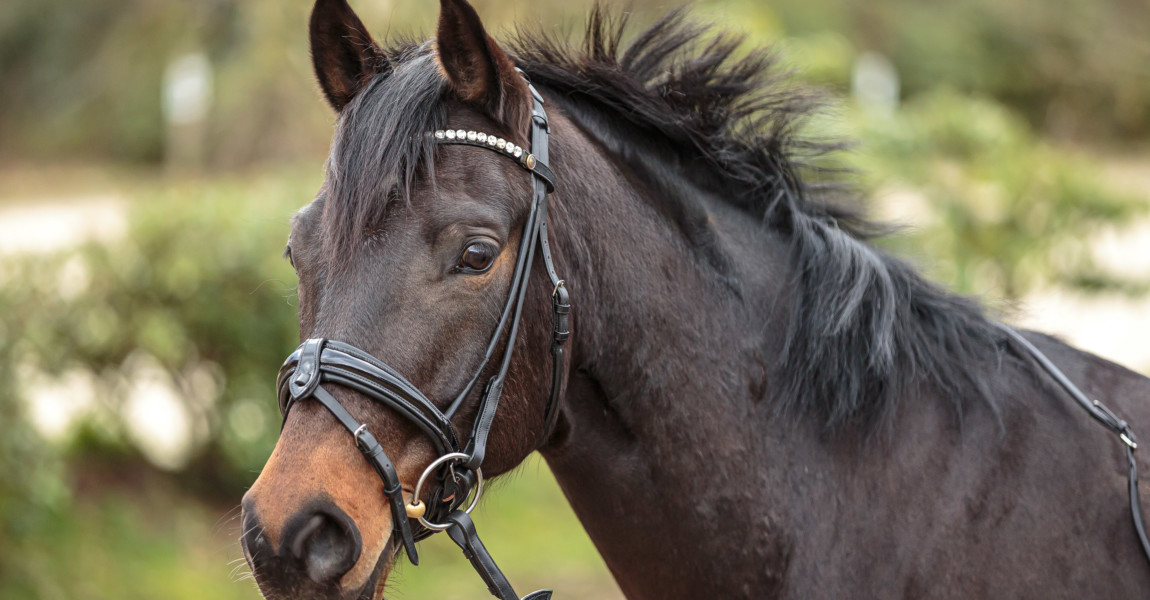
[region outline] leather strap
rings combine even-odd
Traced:
[[[557,416],[557,402],[564,386],[563,345],[569,336],[568,321],[570,310],[569,292],[555,270],[547,232],[547,197],[555,187],[553,174],[547,165],[549,158],[548,138],[550,129],[542,95],[527,81],[533,97],[531,140],[531,154],[526,154],[517,160],[518,164],[532,173],[533,187],[533,200],[525,227],[509,298],[498,326],[479,370],[446,412],[449,417],[454,415],[488,363],[510,315],[510,327],[499,369],[488,381],[481,395],[478,412],[465,451],[470,457],[465,466],[470,469],[478,469],[484,460],[487,440],[501,396],[520,322],[530,269],[535,255],[535,242],[537,238],[546,271],[554,290],[553,299],[552,387],[545,413],[544,427],[539,438],[540,445],[547,439]],[[436,137],[437,144],[466,145],[490,150],[509,157],[506,152],[469,136],[456,135],[452,137]]]
[[[480,400],[479,411],[473,425],[469,442],[464,452],[471,456],[466,463],[467,467],[474,470],[481,466],[484,458],[487,440],[499,402],[505,379],[509,369],[523,309],[523,301],[527,288],[527,278],[524,277],[519,288],[512,291],[516,296],[515,308],[502,359],[497,373],[488,381]],[[536,247],[532,244],[519,252],[526,254],[525,269],[529,273]],[[532,213],[536,218],[532,224],[537,228],[538,209],[533,209]],[[535,229],[536,236],[539,229]],[[539,204],[538,199],[535,204]]]
[[[495,563],[480,539],[470,516],[463,511],[457,510],[448,515],[447,520],[451,525],[447,530],[448,535],[460,548],[486,585],[490,593],[501,600],[520,600],[507,579]],[[525,596],[523,600],[548,600],[552,594],[552,590],[541,590]]]
[[[1031,355],[1042,368],[1093,418],[1116,434],[1124,444],[1128,465],[1128,492],[1133,525],[1144,554],[1150,562],[1150,542],[1145,529],[1138,486],[1138,471],[1134,453],[1138,446],[1136,437],[1126,421],[1121,419],[1101,402],[1089,400],[1084,393],[1069,380],[1062,371],[1028,340],[1012,328],[999,324],[1000,328]]]
[[[393,513],[404,517],[393,519],[396,523],[406,551],[413,564],[418,565],[418,556],[410,523],[406,516],[401,484],[394,466],[374,436],[367,430],[367,426],[358,422],[334,397],[321,386],[316,386],[312,392],[312,396],[331,412],[342,425],[352,433],[355,438],[357,447],[369,462],[384,483],[384,493],[390,502]]]
[[[536,448],[542,448],[546,443],[554,429],[558,414],[559,401],[565,384],[564,345],[569,337],[569,316],[571,308],[567,289],[565,285],[557,285],[552,295],[553,311],[553,327],[552,336],[553,340],[551,349],[553,370],[552,375],[552,385],[545,411],[544,426],[536,443]]]
[[[531,153],[526,152],[519,158],[510,157],[518,163],[521,167],[530,172],[541,180],[547,188],[548,193],[554,191],[556,178],[553,172],[546,163],[546,157],[541,157],[534,144]],[[445,145],[464,145],[482,148],[490,150],[496,150],[485,143],[465,137],[458,137],[451,139],[436,139],[437,143]],[[535,161],[531,160],[534,155]]]
[[[344,343],[320,339],[305,341],[287,360],[281,370],[279,383],[281,407],[285,419],[295,401],[309,396],[311,391],[322,381],[336,383],[360,392],[372,399],[388,405],[419,426],[433,441],[441,453],[456,452],[460,446],[451,423],[435,405],[404,379],[369,355]]]

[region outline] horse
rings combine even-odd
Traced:
[[[580,48],[542,32],[521,32],[497,44],[466,0],[443,0],[434,40],[377,43],[345,0],[317,0],[309,23],[312,58],[322,93],[338,116],[324,183],[313,200],[293,217],[285,255],[297,272],[301,347],[285,365],[286,415],[277,445],[243,502],[242,549],[265,598],[379,599],[399,554],[414,555],[419,521],[443,525],[470,557],[494,595],[510,598],[466,517],[463,496],[478,496],[481,476],[498,477],[538,450],[627,598],[1150,598],[1150,576],[1125,498],[1132,431],[1150,427],[1150,379],[1040,333],[1007,330],[973,300],[944,290],[874,244],[881,228],[862,217],[843,178],[818,167],[835,145],[804,139],[800,125],[819,102],[784,77],[769,50],[742,51],[741,39],[694,23],[684,11],[672,12],[625,43],[626,18],[594,8]],[[1091,420],[1042,365],[1041,357],[1119,416],[1129,446]],[[452,454],[471,430],[470,452]]]

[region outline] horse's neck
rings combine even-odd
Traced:
[[[789,550],[784,503],[771,501],[770,494],[787,493],[786,467],[798,463],[802,444],[780,439],[781,431],[764,431],[766,405],[760,401],[772,376],[769,340],[782,340],[781,320],[787,309],[780,283],[788,279],[776,267],[786,263],[784,247],[750,231],[744,219],[727,219],[719,205],[704,219],[719,231],[717,253],[755,253],[758,265],[752,274],[739,273],[738,292],[700,259],[677,228],[649,202],[640,199],[616,164],[587,148],[568,145],[555,151],[556,172],[563,174],[563,194],[556,201],[557,242],[565,255],[575,311],[572,372],[558,434],[544,454],[574,509],[629,598],[744,596],[768,597],[779,586]],[[560,128],[558,139],[571,137]]]

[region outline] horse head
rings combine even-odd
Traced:
[[[261,590],[269,599],[294,597],[343,599],[379,597],[396,556],[405,547],[414,562],[414,541],[463,508],[466,495],[479,493],[482,479],[506,472],[535,450],[550,429],[548,395],[557,400],[564,363],[560,351],[551,367],[561,283],[540,273],[554,273],[550,252],[531,269],[537,241],[546,235],[546,195],[553,185],[543,159],[529,150],[545,144],[546,119],[532,88],[464,0],[443,0],[435,42],[382,49],[344,0],[318,0],[310,21],[311,50],[320,88],[339,117],[325,181],[315,199],[294,216],[286,254],[298,274],[301,345],[281,373],[282,434],[269,461],[243,500],[243,549]]]

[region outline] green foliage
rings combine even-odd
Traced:
[[[996,103],[942,91],[918,97],[891,117],[855,115],[862,146],[852,155],[873,188],[880,190],[878,202],[914,219],[918,227],[891,242],[914,255],[929,258],[934,276],[960,291],[1016,299],[1038,286],[1086,287],[1094,291],[1105,289],[1137,291],[1145,285],[1108,275],[1092,260],[1090,241],[1105,228],[1120,228],[1150,208],[1143,202],[1110,189],[1097,175],[1097,166],[1087,158],[1059,150],[1035,139],[1026,123]]]
[[[885,0],[881,2],[843,2],[836,0],[785,0],[768,5],[788,36],[802,40],[837,37],[848,42],[857,52],[872,51],[885,55],[895,64],[902,80],[904,98],[909,100],[943,86],[961,93],[994,100],[1017,113],[1034,128],[1055,136],[1104,140],[1140,140],[1150,131],[1150,74],[1145,67],[1150,58],[1150,3],[1115,0],[966,0],[962,2],[923,2],[919,0]],[[810,73],[841,91],[848,90],[850,70],[841,68]],[[761,39],[778,39],[778,34],[751,28]],[[805,72],[806,58],[798,54],[795,60]]]
[[[261,597],[250,582],[237,583],[229,575],[229,561],[242,557],[234,535],[224,535],[237,527],[225,519],[217,529],[210,526],[216,517],[203,507],[167,492],[145,487],[130,494],[119,492],[72,506],[70,510],[57,513],[38,530],[37,535],[0,548],[4,576],[0,576],[0,596],[8,600],[153,600],[157,598],[176,600],[255,600]]]
[[[105,245],[92,245],[60,256],[16,261],[0,290],[0,328],[13,337],[1,369],[23,369],[18,381],[30,382],[29,372],[50,377],[78,368],[95,376],[98,402],[88,417],[93,424],[87,443],[127,445],[124,404],[141,365],[164,371],[192,419],[200,446],[194,457],[233,493],[250,482],[250,472],[261,467],[278,431],[274,397],[274,376],[286,353],[299,339],[293,300],[295,274],[275,250],[285,244],[290,214],[309,199],[307,190],[315,188],[319,180],[296,177],[265,178],[254,184],[227,181],[205,185],[193,183],[146,191],[136,203],[128,238]]]
[[[49,445],[45,443],[24,418],[18,398],[10,389],[0,392],[0,573],[5,572],[8,553],[4,548],[10,548],[16,543],[40,532],[48,519],[65,505],[68,494],[62,478],[62,461]],[[0,366],[0,372],[12,363],[5,359]]]
[[[91,155],[139,161],[156,160],[161,154],[162,130],[159,91],[165,57],[190,32],[183,26],[193,18],[195,3],[105,2],[44,2],[37,0],[8,0],[0,14],[0,74],[5,92],[0,98],[0,135],[6,139],[2,149],[25,156],[48,155],[63,148],[84,150]]]
[[[331,116],[316,95],[306,48],[306,23],[311,1],[225,0],[180,3],[139,0],[8,0],[0,14],[0,72],[5,92],[0,98],[0,154],[28,157],[94,157],[152,163],[162,160],[165,136],[160,103],[164,67],[183,52],[203,50],[216,71],[214,105],[207,123],[208,164],[224,167],[314,156],[325,147]],[[969,0],[965,2],[781,0],[767,4],[743,0],[705,2],[699,9],[734,30],[753,33],[758,43],[789,39],[827,54],[795,58],[811,78],[847,90],[854,53],[874,50],[891,58],[901,74],[907,99],[942,85],[1005,104],[1041,131],[1088,138],[1138,140],[1150,130],[1150,46],[1150,4],[1117,0]],[[539,22],[550,28],[580,19],[589,2],[543,3],[475,2],[494,32],[510,21]],[[435,4],[358,2],[355,7],[378,35],[432,29]],[[664,8],[655,4],[642,11],[645,19]]]

